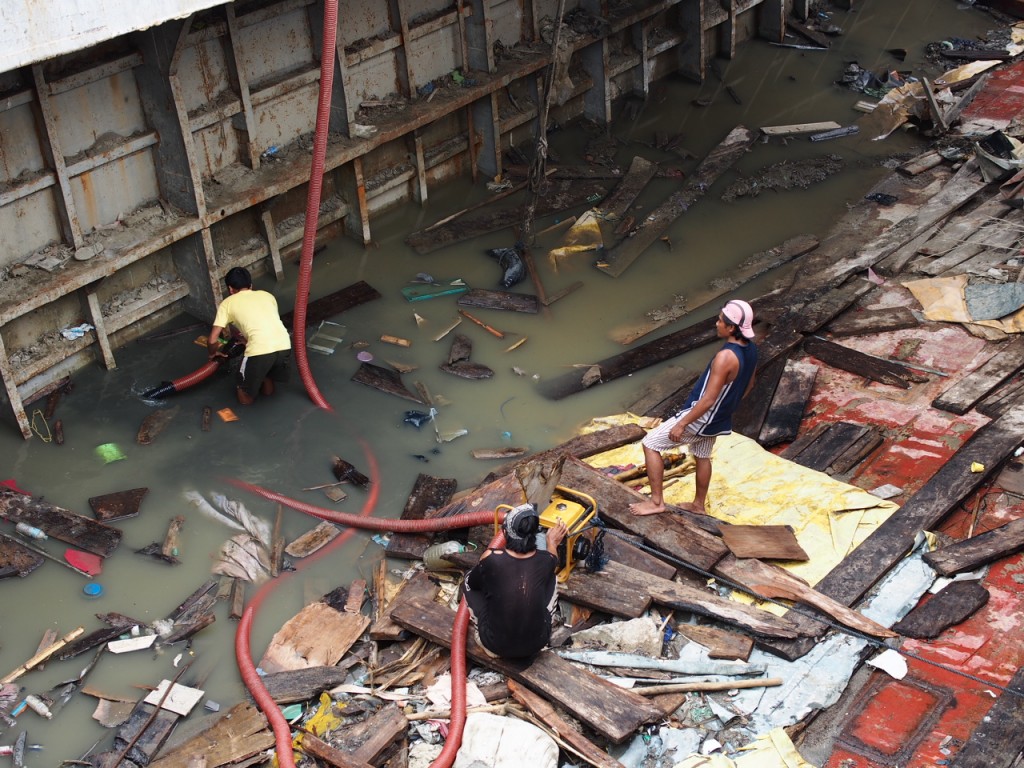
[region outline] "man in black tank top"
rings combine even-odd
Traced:
[[[557,603],[557,548],[567,534],[565,523],[560,521],[557,527],[548,529],[546,536],[546,550],[537,550],[537,536],[540,529],[539,518],[533,505],[525,504],[511,510],[506,516],[503,525],[506,541],[506,549],[487,549],[476,566],[467,573],[463,586],[463,592],[477,628],[481,644],[492,654],[506,658],[523,658],[533,656],[550,641],[552,615]]]

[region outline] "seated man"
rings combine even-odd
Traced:
[[[476,566],[467,573],[463,587],[463,591],[483,647],[494,655],[509,658],[527,658],[539,652],[550,640],[552,616],[557,602],[556,573],[558,566],[557,548],[568,532],[564,521],[548,530],[546,536],[546,551],[536,548],[541,520],[532,504],[523,504],[507,513],[503,525],[506,542],[506,549],[487,549]]]

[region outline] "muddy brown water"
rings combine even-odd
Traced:
[[[459,489],[470,487],[499,464],[472,459],[470,450],[514,445],[540,451],[570,438],[589,418],[621,412],[643,392],[646,382],[670,365],[703,366],[710,348],[554,403],[539,396],[536,382],[623,351],[607,331],[722,275],[751,255],[803,232],[824,236],[833,222],[887,171],[884,162],[922,147],[920,135],[902,130],[883,142],[856,136],[820,144],[801,139],[758,144],[707,196],[669,229],[670,247],[658,242],[617,280],[593,269],[594,255],[576,256],[554,272],[544,254],[558,239],[542,238],[534,251],[548,295],[578,280],[585,285],[538,316],[480,310],[474,313],[508,335],[501,341],[465,320],[458,329],[473,341],[472,359],[495,370],[492,380],[466,381],[438,371],[452,340],[432,341],[457,315],[453,297],[407,303],[399,290],[420,271],[441,279],[460,277],[473,287],[497,288],[501,270],[484,249],[512,244],[512,232],[498,233],[421,257],[402,243],[406,234],[482,198],[482,187],[460,179],[432,191],[427,206],[405,205],[373,220],[378,247],[365,250],[349,240],[336,241],[317,257],[313,272],[313,299],[362,279],[378,289],[384,297],[335,317],[344,339],[330,356],[309,351],[313,375],[334,412],[314,408],[296,376],[280,393],[247,409],[236,405],[227,379],[213,379],[165,401],[181,410],[151,445],[136,445],[136,431],[155,406],[139,397],[147,388],[194,370],[206,361],[195,331],[155,342],[135,342],[118,351],[116,371],[91,367],[74,375],[74,391],[58,405],[67,442],[22,441],[10,422],[0,432],[0,473],[53,503],[89,515],[88,497],[143,486],[150,488],[139,517],[115,523],[124,531],[123,543],[96,579],[105,588],[100,599],[84,597],[86,579],[49,561],[27,578],[3,580],[0,622],[0,676],[33,656],[44,630],[97,629],[96,612],[116,611],[149,623],[166,615],[208,578],[217,550],[232,532],[193,513],[182,494],[187,490],[225,493],[272,522],[274,505],[231,488],[225,479],[241,478],[323,506],[358,513],[370,496],[354,487],[339,504],[301,488],[331,482],[330,457],[338,454],[377,479],[376,516],[398,517],[418,472],[458,479]],[[659,83],[635,120],[613,122],[622,167],[636,154],[690,171],[696,162],[650,148],[655,133],[681,134],[679,146],[700,158],[739,123],[752,127],[829,120],[845,125],[860,117],[851,107],[865,96],[834,84],[850,60],[877,71],[889,68],[934,76],[924,57],[924,44],[952,36],[970,38],[1000,26],[991,16],[946,0],[899,3],[876,0],[833,18],[845,31],[828,52],[783,49],[760,41],[742,47],[735,61],[715,62],[724,79],[712,76],[701,86],[672,79]],[[234,663],[234,625],[221,605],[216,622],[195,637],[192,647],[104,656],[85,682],[106,695],[134,700],[144,687],[175,676],[183,663],[194,662],[185,681],[203,688],[211,700],[229,705],[245,697]],[[258,612],[251,640],[257,660],[275,630],[306,603],[359,576],[368,580],[383,550],[363,532],[327,556],[282,579]],[[0,725],[0,743],[12,743],[22,729],[46,751],[28,755],[27,765],[54,765],[109,746],[112,734],[90,719],[96,699],[79,693],[49,722],[26,710],[13,728]],[[466,435],[439,445],[430,424],[418,430],[403,422],[404,411],[421,407],[349,381],[359,364],[350,345],[363,340],[376,359],[419,366],[403,376],[408,385],[419,379],[443,404],[436,422],[442,433],[465,429]],[[817,158],[833,153],[844,158],[844,171],[808,189],[764,193],[725,204],[719,198],[729,183],[779,161]],[[54,696],[53,686],[77,675],[91,657],[81,656],[20,677],[23,692]],[[186,514],[179,566],[169,566],[133,552],[163,538],[171,516]],[[549,136],[561,161],[579,163],[589,135],[571,125]],[[296,267],[290,264],[283,283],[261,280],[287,311],[293,304]],[[677,180],[657,179],[640,198],[649,211],[679,186]],[[214,417],[211,432],[199,431],[202,407],[233,408],[241,418],[231,424]],[[290,540],[317,522],[288,511],[284,532]],[[104,464],[95,449],[110,442],[120,447],[126,458]],[[718,311],[717,302],[659,331],[663,334]],[[748,299],[772,284],[771,274],[739,292]],[[379,342],[382,333],[410,339],[408,349]],[[907,61],[897,62],[886,49],[907,48]],[[510,353],[506,348],[524,336],[528,341]],[[554,223],[555,217],[537,221],[537,230]],[[533,292],[528,282],[513,290]]]

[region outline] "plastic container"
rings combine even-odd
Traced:
[[[425,565],[428,570],[454,570],[456,566],[444,559],[445,555],[460,553],[464,552],[466,548],[463,544],[457,541],[449,541],[436,543],[427,548],[423,556],[423,560]]]
[[[100,597],[103,592],[103,588],[101,584],[94,582],[90,582],[83,587],[83,593],[87,598],[94,599]]]
[[[48,706],[44,701],[34,694],[30,694],[26,696],[25,701],[28,707],[41,716],[47,719],[51,719],[53,715]]]
[[[22,535],[33,539],[44,540],[48,539],[48,535],[39,528],[23,522],[16,523],[16,531]]]

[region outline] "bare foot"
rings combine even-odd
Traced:
[[[696,514],[704,515],[708,514],[703,506],[699,506],[692,502],[689,502],[678,505],[680,509]]]
[[[664,512],[665,508],[664,504],[657,504],[652,501],[648,500],[646,501],[630,504],[630,510],[633,515],[640,516],[658,514]]]

